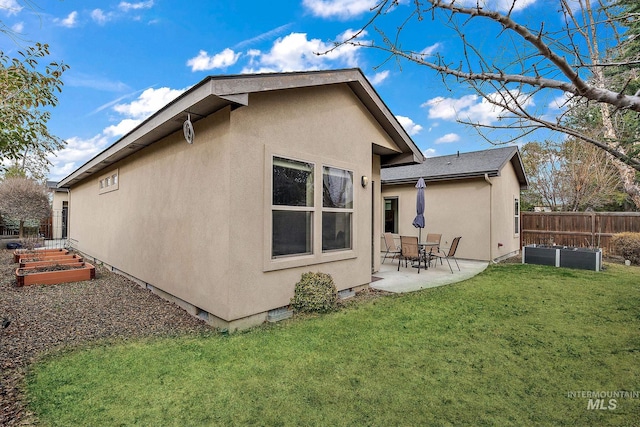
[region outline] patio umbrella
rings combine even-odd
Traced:
[[[421,241],[421,231],[425,226],[424,211],[425,207],[424,190],[426,186],[424,182],[423,178],[420,178],[415,186],[417,188],[416,209],[417,214],[413,221],[413,226],[419,229],[419,241]]]

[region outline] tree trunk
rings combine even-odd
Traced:
[[[22,239],[23,239],[24,235],[24,220],[20,220],[19,223],[19,238]]]

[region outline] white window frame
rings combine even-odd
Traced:
[[[359,173],[358,169],[353,164],[337,161],[320,156],[303,153],[276,151],[265,146],[264,175],[264,195],[265,205],[264,234],[263,271],[272,271],[332,262],[356,258],[358,254],[357,238],[358,234],[358,199],[360,191],[369,191],[356,184],[357,177],[366,173]],[[273,199],[273,161],[274,157],[314,164],[314,205],[311,209],[312,215],[312,251],[308,254],[280,256],[276,258],[272,257]],[[351,248],[338,250],[322,251],[322,221],[323,205],[322,201],[323,193],[322,183],[324,166],[351,171],[353,178],[353,207],[349,209],[337,209],[337,211],[343,212],[347,211],[351,213]],[[291,209],[305,210],[309,207],[291,207]],[[335,211],[335,209],[327,207],[326,211]],[[278,210],[283,206],[277,206]]]
[[[119,169],[115,169],[108,172],[100,176],[98,180],[99,184],[98,185],[99,193],[100,195],[118,190],[119,188]]]
[[[521,225],[520,220],[520,202],[519,197],[515,196],[514,197],[513,207],[514,209],[514,224],[513,222],[514,230],[514,236],[519,236],[520,232]]]

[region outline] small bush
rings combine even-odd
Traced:
[[[317,273],[308,272],[303,274],[300,282],[296,283],[294,296],[290,302],[292,307],[295,312],[311,313],[311,312],[322,313],[333,311],[337,305],[337,289],[330,274],[317,272]]]
[[[630,260],[632,264],[640,265],[640,233],[625,232],[623,233],[615,234],[612,238],[612,243],[616,254],[624,257],[625,260]]]

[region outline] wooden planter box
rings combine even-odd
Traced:
[[[88,263],[81,263],[81,267],[66,270],[52,271],[34,272],[35,268],[16,268],[16,274],[17,286],[25,286],[38,284],[43,285],[82,281],[89,280],[95,278],[95,267]]]
[[[23,258],[33,258],[37,257],[43,259],[47,257],[65,255],[69,253],[69,251],[65,249],[49,249],[27,250],[24,249],[20,250],[16,250],[14,253],[14,262],[17,263]]]
[[[528,245],[523,247],[522,252],[522,263],[581,269],[600,271],[602,267],[602,249],[577,248],[562,246],[544,246]]]
[[[58,265],[66,265],[79,264],[83,262],[83,258],[77,255],[73,254],[66,255],[62,255],[53,257],[46,257],[46,259],[37,261],[26,261],[27,258],[20,260],[19,265],[20,268],[30,268],[47,266]]]

